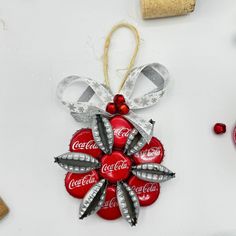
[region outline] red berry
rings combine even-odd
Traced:
[[[117,112],[116,105],[114,103],[110,102],[111,103],[108,103],[106,107],[106,111],[111,114],[115,114]]]
[[[222,123],[216,123],[214,126],[214,132],[217,134],[222,134],[226,132],[226,125]]]
[[[119,106],[123,104],[124,102],[125,104],[125,99],[123,95],[119,94],[118,94],[116,95],[115,95],[113,100],[116,105]]]
[[[122,153],[123,152],[117,151],[113,151],[110,155],[106,155],[102,157],[101,161],[101,165],[100,174],[103,178],[107,179],[108,181],[112,183],[117,183],[115,182],[120,181],[126,179],[129,175],[130,170],[131,166],[131,160]]]
[[[121,212],[120,212],[118,203],[116,195],[116,187],[114,186],[108,186],[106,190],[106,194],[105,201],[102,207],[97,213],[99,216],[105,219],[109,220],[113,220],[118,218],[121,216]]]
[[[128,114],[129,112],[129,108],[127,104],[123,104],[119,106],[118,109],[119,114],[124,115]]]
[[[129,181],[128,184],[136,193],[139,200],[140,205],[143,206],[147,206],[153,204],[157,199],[159,195],[160,191],[160,187],[159,183],[155,183],[144,181],[139,179],[135,176],[132,176]]]
[[[133,158],[136,164],[149,163],[156,163],[160,164],[162,162],[164,155],[164,149],[162,144],[156,137],[152,137],[152,138],[149,144],[147,144],[138,152],[133,155]]]
[[[71,195],[76,198],[83,198],[85,195],[94,184],[98,182],[99,178],[97,173],[96,171],[93,171],[83,174],[72,173],[68,172],[65,178],[65,185],[67,192]]]
[[[70,143],[69,146],[71,152],[79,152],[88,154],[96,158],[98,158],[102,153],[102,152],[98,147],[94,140],[91,129],[87,128],[88,129],[81,129],[79,130],[74,134]]]
[[[133,128],[133,125],[123,117],[121,116],[114,116],[110,121],[112,128],[114,132],[114,147],[116,148],[120,148],[120,149],[124,148],[125,145],[128,137],[130,133]]]

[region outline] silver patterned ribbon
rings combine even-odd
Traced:
[[[148,121],[137,115],[134,111],[140,109],[146,108],[155,105],[163,95],[166,89],[169,78],[169,74],[166,68],[162,65],[158,63],[153,63],[135,68],[131,71],[123,87],[119,93],[124,95],[126,102],[130,109],[130,112],[126,115],[123,116],[131,122],[148,143],[152,136],[152,124]],[[90,122],[93,116],[97,114],[101,114],[107,117],[112,117],[111,114],[106,112],[106,106],[108,103],[113,101],[114,94],[103,84],[101,84],[89,78],[72,75],[65,78],[58,84],[57,91],[57,96],[62,103],[69,109],[71,114],[77,122]],[[64,92],[69,86],[75,82],[80,83],[86,83],[88,86],[76,102],[64,100]],[[140,97],[131,97],[134,91],[134,88],[137,80],[142,77],[149,79],[154,84],[155,88]],[[99,99],[96,103],[89,102],[90,100],[95,93]]]

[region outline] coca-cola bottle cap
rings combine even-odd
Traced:
[[[143,206],[147,206],[153,204],[157,199],[159,195],[160,191],[160,187],[159,183],[155,183],[144,181],[139,179],[135,176],[132,176],[128,182],[129,186],[135,191],[139,200],[140,205]]]
[[[121,216],[121,212],[120,212],[116,196],[116,187],[114,186],[108,186],[107,191],[106,189],[106,194],[105,201],[102,207],[97,213],[99,216],[105,219],[109,220],[113,220],[118,218]]]
[[[132,164],[130,159],[121,152],[119,151],[113,151],[110,155],[106,155],[102,157],[101,162],[100,175],[107,180],[112,183],[117,183],[115,182],[120,181],[126,179],[129,175],[130,169]]]
[[[98,147],[93,138],[92,131],[92,130],[88,128],[86,129],[81,129],[76,132],[73,136],[69,146],[71,152],[79,152],[88,154],[96,158],[98,158],[102,153],[102,152]]]
[[[156,163],[160,164],[162,161],[164,157],[164,149],[162,144],[156,137],[152,137],[152,138],[149,144],[147,144],[138,152],[133,155],[133,160],[134,160],[136,164],[149,163]]]
[[[65,185],[67,192],[71,195],[76,198],[83,198],[85,195],[93,185],[99,181],[99,177],[96,171],[91,171],[91,172],[83,174],[72,173],[68,172],[65,178]]]
[[[125,145],[128,137],[130,133],[133,128],[133,125],[123,117],[118,115],[119,116],[114,116],[110,121],[112,127],[114,132],[114,147],[117,148],[121,149],[124,148]]]

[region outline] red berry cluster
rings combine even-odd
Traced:
[[[129,113],[129,108],[127,104],[125,103],[125,99],[123,95],[119,94],[118,94],[114,96],[113,101],[113,102],[108,103],[106,107],[106,111],[110,113],[110,114],[114,114],[118,113],[122,115],[125,115]]]

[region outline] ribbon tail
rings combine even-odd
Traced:
[[[148,143],[149,143],[152,137],[153,133],[154,124],[155,122],[151,120],[152,121],[148,121],[140,117],[136,114],[134,112],[130,111],[128,115],[125,115],[126,119],[130,121],[133,125],[139,132],[146,141]]]

